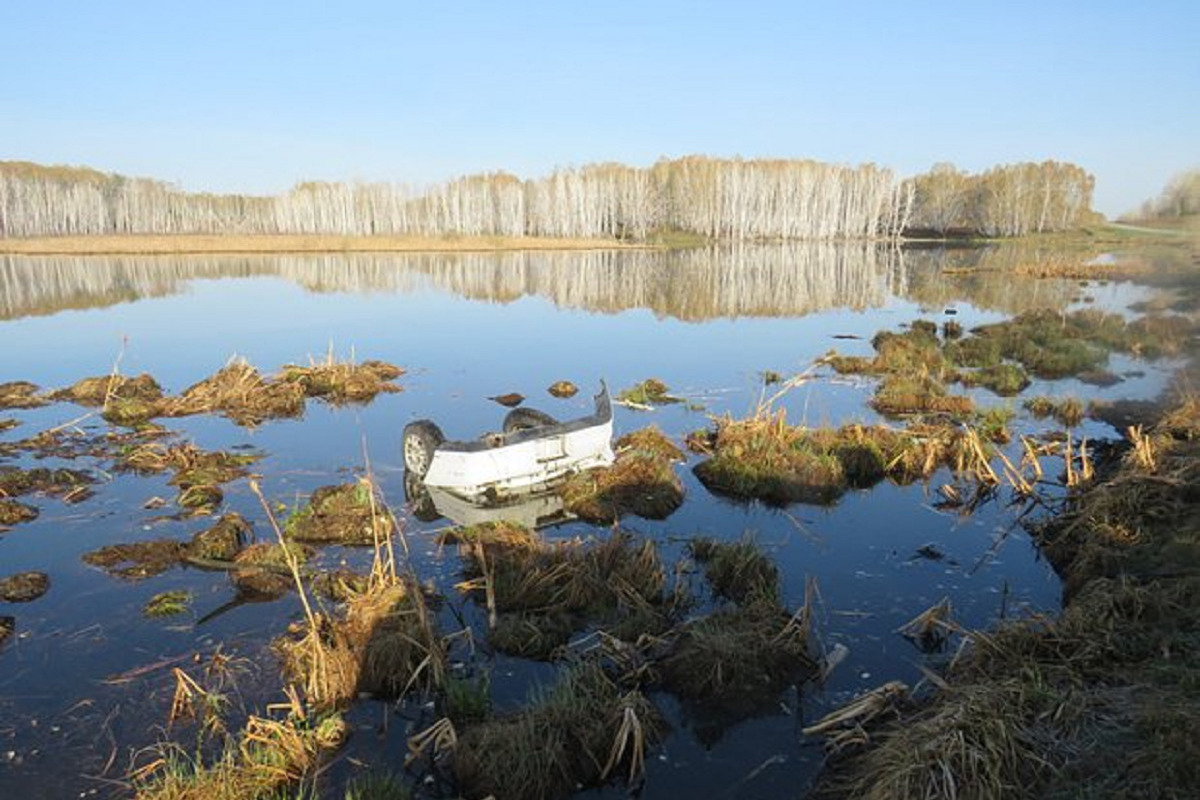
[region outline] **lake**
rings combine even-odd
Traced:
[[[487,619],[454,589],[462,570],[458,553],[433,541],[451,520],[419,521],[406,506],[399,434],[407,422],[432,418],[450,438],[471,439],[498,428],[506,410],[488,398],[515,391],[560,420],[585,415],[602,379],[615,391],[654,376],[687,402],[645,410],[616,407],[617,435],[654,424],[678,442],[719,415],[745,416],[765,394],[764,373],[795,374],[829,351],[866,356],[874,333],[924,319],[972,327],[1033,309],[1103,308],[1125,314],[1152,291],[1135,283],[1015,278],[987,250],[826,244],[553,253],[104,257],[0,257],[0,382],[24,380],[55,389],[90,375],[149,373],[175,394],[240,355],[265,372],[326,357],[385,360],[405,368],[398,393],[381,395],[368,405],[335,407],[310,400],[303,417],[246,428],[210,415],[160,421],[204,449],[247,448],[264,456],[254,467],[267,498],[293,507],[320,485],[349,481],[368,461],[382,492],[403,523],[414,571],[446,599],[438,614],[444,633]],[[802,604],[808,576],[820,586],[817,635],[825,649],[844,644],[850,654],[823,685],[794,686],[747,720],[715,719],[660,690],[649,694],[672,726],[663,744],[649,752],[643,798],[797,796],[816,778],[824,758],[821,742],[799,729],[863,691],[893,679],[916,685],[923,666],[945,664],[958,644],[925,654],[896,629],[946,596],[959,624],[984,628],[1012,615],[1056,612],[1060,583],[1002,496],[967,516],[937,508],[938,488],[952,479],[945,470],[926,483],[851,491],[833,505],[776,507],[715,497],[694,476],[695,455],[677,469],[686,489],[684,505],[664,520],[622,519],[621,528],[656,543],[670,573],[693,537],[754,541],[777,563],[788,609]],[[50,591],[31,603],[0,603],[0,614],[15,616],[16,633],[0,648],[0,796],[120,795],[127,772],[149,760],[143,750],[180,733],[165,730],[175,688],[172,667],[192,670],[219,651],[237,666],[236,708],[261,712],[282,697],[279,667],[269,643],[302,613],[295,593],[269,603],[234,603],[234,589],[225,573],[181,568],[137,582],[123,581],[83,562],[82,555],[107,544],[162,537],[189,538],[212,518],[175,519],[145,502],[175,493],[163,477],[103,471],[94,496],[76,505],[34,496],[41,515],[0,535],[0,576],[37,569],[50,575]],[[325,791],[340,798],[340,783],[366,766],[401,769],[407,736],[434,720],[420,698],[398,704],[362,698],[349,713],[354,733],[328,773]],[[873,381],[824,370],[777,401],[793,424],[826,425],[881,420],[868,405]],[[1037,380],[1023,393],[1103,399],[1149,399],[1159,394],[1177,362],[1112,355],[1108,368],[1124,380],[1103,389],[1074,380]],[[465,668],[490,671],[497,711],[516,710],[534,685],[550,681],[561,666],[494,655],[480,647]],[[80,406],[63,403],[0,413],[21,423],[0,435],[9,442],[63,425],[98,434],[109,426]],[[185,589],[195,598],[191,614],[149,619],[140,610],[152,594]],[[267,536],[263,510],[244,479],[226,485],[224,507],[241,513]],[[1031,419],[1016,401],[971,388],[978,404],[1014,408],[1019,431],[1045,431],[1054,424]],[[369,565],[369,550],[327,546],[316,558],[319,566]],[[543,532],[550,538],[607,537],[610,530],[573,520]],[[545,388],[563,378],[582,388],[573,399],[555,399]],[[37,463],[102,471],[107,461],[85,458]],[[1104,423],[1088,420],[1079,432],[1094,439],[1118,435]],[[0,465],[30,466],[31,455],[0,453]],[[590,794],[625,795],[616,785]]]

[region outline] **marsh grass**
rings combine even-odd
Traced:
[[[1082,401],[1075,397],[1056,398],[1041,395],[1027,399],[1023,405],[1037,419],[1052,418],[1065,428],[1074,428],[1081,424],[1085,416],[1086,409]]]
[[[11,498],[24,495],[35,494],[61,498],[68,502],[84,499],[91,491],[86,488],[97,481],[90,472],[66,468],[48,468],[40,467],[28,469],[0,465],[0,498]]]
[[[615,398],[618,403],[629,405],[635,408],[646,408],[654,406],[678,403],[682,402],[681,398],[671,395],[669,387],[661,380],[654,378],[649,378],[639,383],[620,391]]]
[[[359,403],[369,402],[382,392],[392,393],[401,391],[400,387],[390,382],[404,374],[404,369],[375,359],[356,364],[352,359],[338,361],[330,351],[322,361],[311,360],[308,366],[287,365],[282,368],[277,380],[284,383],[296,384],[303,388],[305,396],[319,398],[332,404]]]
[[[143,614],[148,617],[157,618],[174,616],[186,613],[191,609],[192,595],[185,591],[173,590],[155,594],[143,607]]]
[[[464,557],[464,572],[468,580],[459,585],[489,608],[489,643],[499,651],[532,658],[550,658],[577,632],[589,626],[609,626],[616,633],[629,639],[663,630],[674,613],[673,599],[665,593],[666,576],[654,542],[637,542],[632,536],[615,530],[607,539],[587,543],[577,540],[551,543],[510,522],[459,529],[442,538],[444,542],[457,542]]]
[[[465,796],[549,800],[570,795],[580,786],[596,786],[617,775],[636,782],[643,768],[646,750],[659,741],[665,729],[660,714],[639,690],[625,691],[596,662],[586,661],[571,666],[551,689],[535,690],[526,709],[468,727],[459,734],[452,758],[453,774]]]
[[[390,538],[396,529],[391,514],[381,513],[371,484],[363,480],[350,483],[320,487],[312,493],[307,504],[290,515],[283,525],[287,538],[300,542],[369,545]]]
[[[347,726],[337,714],[314,719],[292,716],[282,721],[252,715],[238,736],[230,737],[222,753],[207,764],[178,747],[162,746],[158,756],[134,772],[133,781],[137,800],[264,800],[279,797],[281,792],[295,787],[319,768],[326,753],[339,746],[347,734]]]
[[[0,529],[36,519],[40,515],[37,508],[15,500],[0,499]]]
[[[683,452],[655,426],[628,434],[617,441],[615,462],[611,465],[573,475],[558,488],[567,511],[591,522],[612,523],[628,512],[649,519],[665,519],[682,505],[684,494],[682,482],[674,470],[674,463],[683,459]]]
[[[972,429],[955,424],[913,423],[901,430],[883,426],[847,425],[837,429],[789,426],[783,409],[738,420],[728,416],[717,420],[707,440],[713,456],[695,467],[695,474],[711,491],[741,499],[759,499],[781,505],[793,502],[832,504],[851,488],[867,488],[886,478],[902,484],[926,478],[945,466],[957,473],[990,479],[991,471],[987,464],[993,448]]]
[[[11,381],[0,383],[0,409],[24,409],[35,408],[45,405],[48,401],[38,394],[39,386],[26,381]]]
[[[301,417],[304,410],[305,388],[298,382],[272,381],[243,359],[235,358],[215,374],[196,383],[184,390],[179,396],[167,398],[162,404],[162,416],[174,417],[201,414],[222,414],[238,424],[253,427],[269,419]]]
[[[817,796],[868,798],[949,797],[971,798],[1062,797],[1189,797],[1200,780],[1193,733],[1200,725],[1200,712],[1194,696],[1200,681],[1200,545],[1197,506],[1200,482],[1200,442],[1193,436],[1198,412],[1193,399],[1184,398],[1151,429],[1132,435],[1127,458],[1110,460],[1090,484],[1072,491],[1062,511],[1034,528],[1043,550],[1064,580],[1065,609],[1057,619],[1027,618],[1010,622],[991,632],[963,632],[969,643],[953,660],[931,701],[870,732],[871,745],[840,761],[826,777]],[[1153,459],[1137,452],[1138,441],[1154,441]]]
[[[24,571],[0,578],[0,601],[15,603],[31,602],[45,594],[50,589],[50,580],[48,574],[37,571]]]

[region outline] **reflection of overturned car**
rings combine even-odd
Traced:
[[[473,502],[494,503],[557,485],[576,472],[613,463],[612,436],[612,405],[604,382],[594,400],[596,409],[592,415],[561,423],[548,415],[531,409],[517,408],[507,414],[501,433],[490,433],[472,441],[447,441],[438,426],[429,420],[418,420],[406,426],[403,433],[403,451],[407,485],[415,490],[418,477],[424,486]]]

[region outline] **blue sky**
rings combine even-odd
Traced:
[[[1097,177],[1096,206],[1113,216],[1157,193],[1173,174],[1200,165],[1200,2],[751,2],[389,2],[232,2],[3,0],[0,20],[0,158],[80,165],[173,181],[190,190],[277,192],[303,179],[360,179],[427,183],[465,173],[503,169],[530,178],[559,167],[607,160],[646,166],[661,157],[694,154],[811,158],[840,163],[879,162],[907,176],[944,160],[973,171],[1000,163],[1051,158],[1079,163]]]

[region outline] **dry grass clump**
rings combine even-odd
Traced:
[[[336,361],[331,353],[322,361],[310,361],[309,366],[285,365],[278,377],[278,381],[302,386],[305,396],[319,398],[334,404],[371,402],[380,392],[400,392],[402,388],[390,382],[404,374],[403,368],[378,360],[369,360],[357,365],[352,361]]]
[[[778,412],[757,415],[741,420],[726,417],[717,422],[713,447],[714,457],[694,467],[696,475],[710,491],[739,498],[757,498],[773,503],[805,502],[822,504],[834,502],[845,491],[847,484],[841,463],[829,452],[810,447],[805,428],[787,425],[786,412],[782,408]]]
[[[775,565],[751,540],[736,543],[722,542],[707,538],[697,538],[690,543],[689,549],[694,559],[704,566],[706,576],[713,590],[714,594],[738,604],[759,600],[777,602],[779,591],[779,574]]]
[[[665,519],[683,503],[683,486],[674,469],[673,463],[682,458],[682,452],[657,428],[647,428],[627,435],[618,440],[616,460],[612,465],[573,475],[558,488],[567,511],[587,520],[600,523],[614,522],[626,512],[649,519]]]
[[[642,633],[655,633],[665,629],[673,610],[664,593],[666,578],[656,547],[649,541],[638,543],[629,535],[617,532],[604,541],[587,544],[579,541],[548,543],[518,525],[499,523],[460,529],[451,536],[466,559],[464,570],[469,580],[461,585],[489,607],[490,623],[489,642],[499,651],[534,658],[548,658],[573,635],[589,625],[611,626],[614,635],[635,640]]]
[[[168,398],[163,402],[162,415],[172,417],[198,414],[219,413],[242,425],[255,426],[269,419],[300,417],[304,412],[305,388],[298,382],[272,381],[242,359],[235,359],[213,375],[187,388],[180,396]]]
[[[282,797],[291,788],[318,771],[327,753],[339,747],[348,734],[348,725],[337,715],[314,718],[291,716],[283,722],[252,715],[236,739],[231,737],[221,755],[207,765],[176,747],[168,747],[162,755],[135,772],[133,779],[136,800],[239,800]]]
[[[162,573],[180,563],[186,554],[186,544],[168,539],[157,539],[138,542],[108,545],[84,554],[81,560],[90,565],[100,567],[113,576],[133,580],[139,580]]]
[[[314,551],[310,547],[294,542],[279,543],[259,542],[244,548],[233,559],[235,566],[230,575],[240,598],[267,600],[281,597],[296,587],[292,573],[293,565],[302,565],[312,557]]]
[[[598,786],[618,774],[633,782],[641,776],[646,750],[657,742],[665,729],[659,714],[641,691],[624,691],[597,663],[586,661],[571,667],[551,689],[534,695],[529,706],[522,711],[468,727],[457,737],[452,756],[453,773],[464,797],[477,798],[551,800],[575,793],[582,786]]]
[[[787,686],[815,672],[816,664],[808,652],[807,634],[791,614],[773,602],[752,598],[743,606],[722,609],[681,626],[671,633],[669,651],[653,665],[663,686],[687,700],[704,703],[708,711],[735,718],[744,716],[774,702]]]
[[[690,548],[694,557],[703,565],[714,595],[734,603],[706,616],[682,624],[663,637],[665,651],[652,663],[652,671],[664,687],[691,702],[701,703],[706,715],[731,720],[742,718],[776,702],[781,691],[794,682],[814,673],[817,665],[808,652],[808,638],[816,584],[810,584],[804,608],[792,615],[779,602],[779,574],[773,563],[751,542],[718,542],[703,538],[693,541]]]
[[[314,491],[307,504],[287,518],[284,526],[285,536],[295,541],[313,543],[333,543],[353,545],[373,545],[389,539],[394,531],[395,525],[368,482],[358,481],[351,483],[321,487]]]
[[[1092,484],[1073,492],[1064,511],[1036,528],[1045,552],[1064,578],[1066,605],[1058,620],[1022,620],[988,633],[968,633],[971,646],[956,658],[931,702],[870,734],[872,745],[836,765],[817,795],[861,798],[954,797],[968,798],[1069,797],[1191,797],[1200,780],[1194,733],[1200,726],[1200,706],[1194,701],[1200,670],[1200,443],[1186,434],[1198,421],[1195,404],[1184,401],[1147,435],[1156,440],[1153,464],[1134,456],[1112,462]]]
[[[40,407],[48,402],[37,394],[39,386],[26,381],[0,382],[0,409],[24,409]]]
[[[195,534],[187,548],[186,556],[197,559],[215,561],[233,561],[242,550],[251,534],[251,525],[237,512],[229,512],[221,517],[213,526]]]
[[[118,469],[132,471],[142,475],[155,474],[170,470],[174,473],[171,484],[182,486],[205,484],[222,484],[248,475],[247,466],[262,458],[260,454],[237,454],[224,451],[205,451],[190,443],[169,445],[159,442],[146,442],[125,450],[116,461]]]
[[[64,468],[41,468],[25,469],[9,466],[0,466],[0,498],[8,498],[30,494],[37,494],[61,498],[68,502],[77,502],[91,495],[91,490],[86,487],[95,482],[95,478],[88,472]]]
[[[1027,400],[1023,405],[1035,418],[1042,419],[1051,417],[1061,425],[1068,428],[1074,428],[1081,424],[1086,414],[1086,409],[1082,401],[1073,397],[1057,399],[1045,396],[1037,396]]]
[[[57,401],[70,401],[81,405],[100,408],[102,417],[116,425],[137,427],[162,413],[163,390],[154,378],[146,373],[131,378],[114,373],[109,375],[84,378],[67,388],[55,391],[50,398]]]
[[[37,518],[39,512],[37,508],[14,500],[0,499],[0,530],[24,522],[30,521]]]
[[[961,418],[969,416],[975,409],[974,401],[968,396],[949,394],[942,382],[926,374],[913,374],[891,373],[881,381],[870,404],[879,413],[889,417],[900,417],[916,415],[944,415]]]
[[[144,373],[135,377],[128,377],[113,373],[109,375],[84,378],[69,387],[54,392],[50,397],[57,401],[70,401],[84,406],[103,407],[115,399],[138,400],[150,403],[161,400],[163,396],[163,389],[152,376]]]
[[[42,596],[48,591],[50,584],[49,578],[45,573],[34,571],[29,571],[16,574],[0,579],[0,601],[11,602],[29,602]]]
[[[304,687],[307,698],[319,708],[340,708],[363,692],[395,698],[413,689],[431,689],[441,685],[445,677],[445,645],[437,633],[433,616],[419,587],[407,580],[377,575],[364,592],[351,595],[345,604],[344,611],[336,617],[314,615],[299,636],[280,639],[276,643],[288,677]]]
[[[0,615],[0,645],[1,647],[15,631],[15,618],[9,615]]]
[[[712,491],[742,499],[756,498],[772,503],[785,504],[790,502],[833,503],[849,488],[866,488],[888,478],[902,484],[925,478],[944,466],[960,473],[988,475],[989,446],[970,430],[951,424],[911,424],[902,431],[883,426],[848,425],[838,429],[814,429],[788,425],[783,410],[736,420],[728,417],[718,420],[710,439],[712,457],[695,468],[696,475]]]

